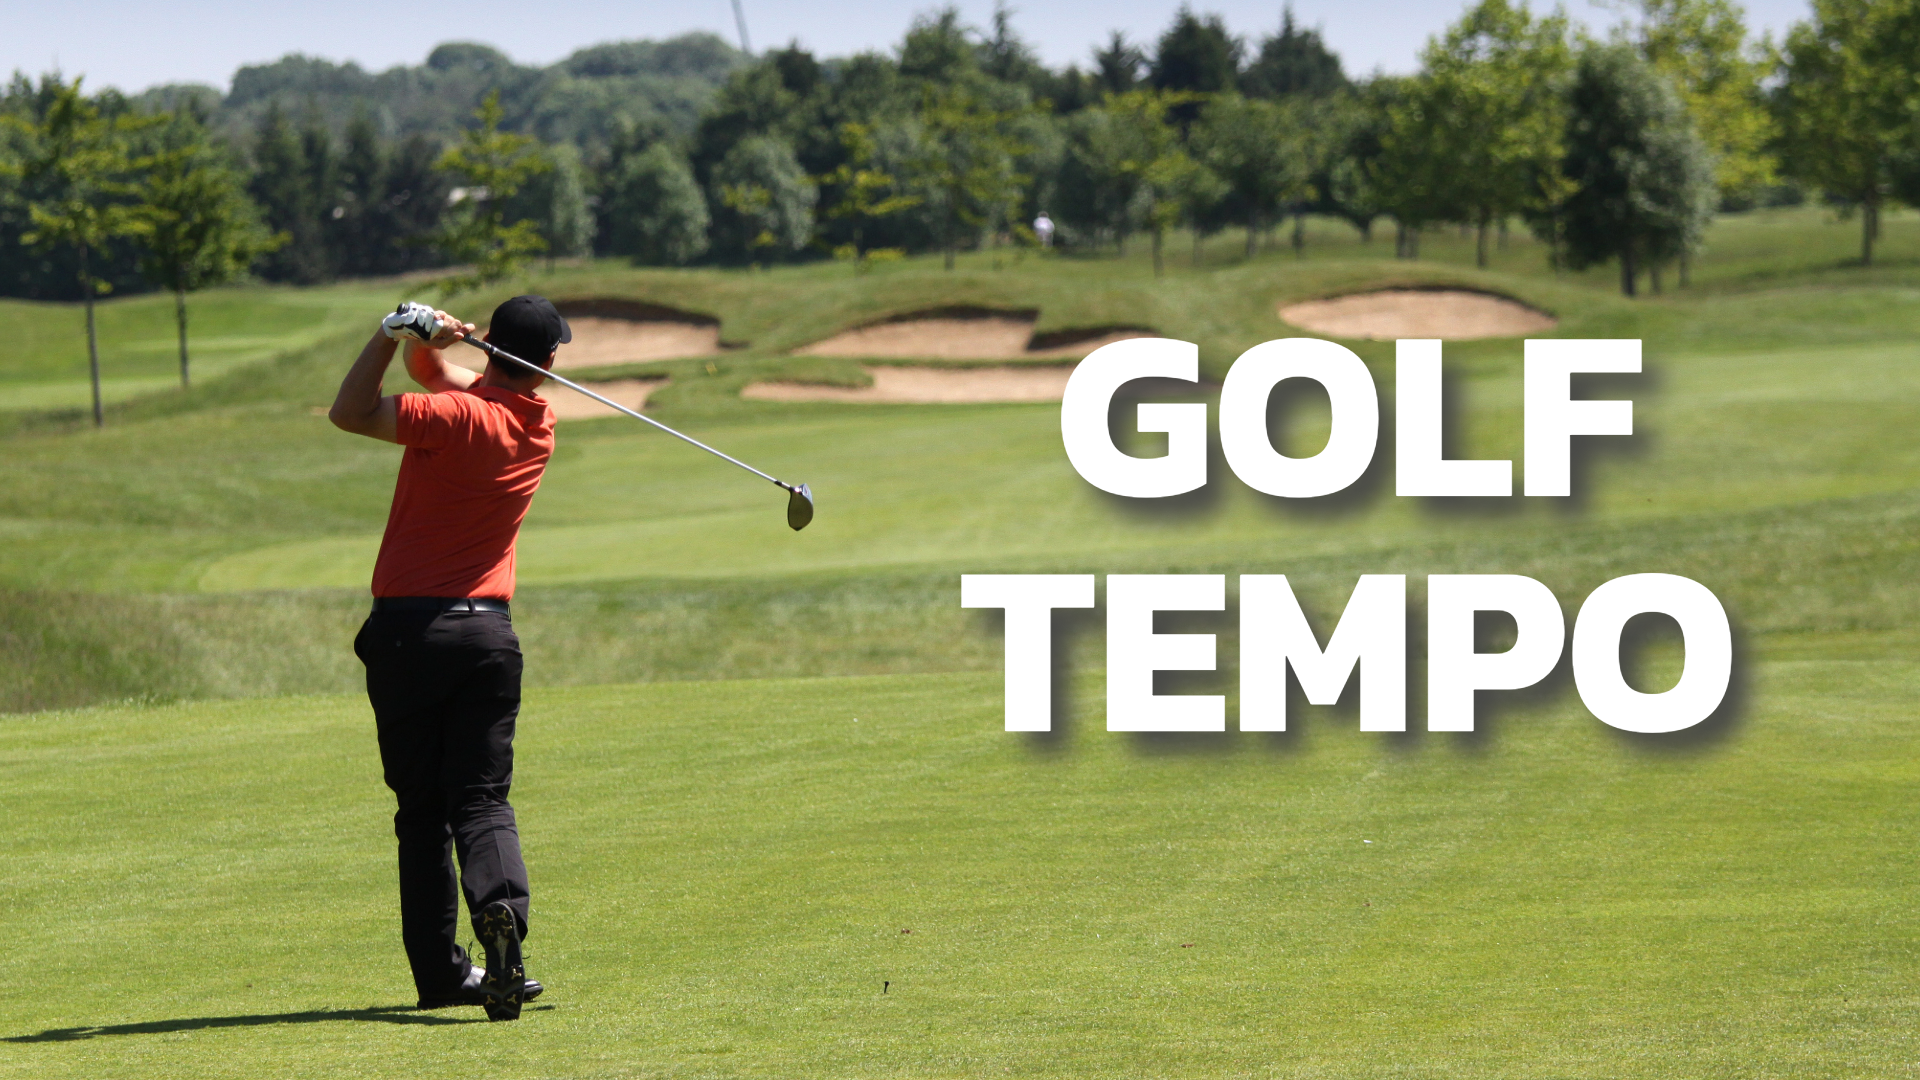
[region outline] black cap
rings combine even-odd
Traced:
[[[571,328],[551,302],[539,295],[520,295],[503,302],[493,312],[487,338],[495,346],[524,360],[543,365],[556,346],[571,341]]]

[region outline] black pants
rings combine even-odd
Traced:
[[[385,781],[399,799],[394,821],[398,844],[403,942],[418,990],[423,996],[453,992],[467,976],[471,963],[457,943],[460,892],[472,917],[494,901],[505,900],[515,912],[523,937],[527,928],[529,893],[514,812],[507,800],[512,777],[512,744],[519,707],[522,655],[508,616],[497,612],[376,612],[371,614],[355,640],[355,651],[366,667],[368,692],[375,715]],[[456,886],[453,855],[457,851],[461,872]]]

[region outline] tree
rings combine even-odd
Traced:
[[[1300,94],[1312,97],[1325,97],[1345,90],[1350,86],[1338,56],[1326,47],[1318,30],[1297,28],[1290,5],[1284,9],[1280,32],[1263,38],[1257,57],[1240,76],[1240,88],[1248,97],[1269,98]]]
[[[921,133],[919,148],[908,163],[906,186],[934,215],[948,271],[954,268],[956,251],[964,232],[978,233],[983,228],[1004,222],[1028,178],[1017,170],[1016,160],[1025,148],[1013,131],[1022,111],[996,108],[968,88],[957,87],[939,91],[928,90],[918,115]]]
[[[382,234],[388,161],[369,111],[360,108],[348,124],[338,168],[338,204],[343,213],[336,219],[329,213],[324,221],[331,222],[327,238],[334,251],[338,270],[351,276],[393,272],[384,265],[385,238]]]
[[[979,69],[990,77],[1008,84],[1026,87],[1038,94],[1051,83],[1053,78],[1035,55],[1031,47],[1012,27],[1012,13],[1003,0],[997,0],[992,20],[992,33],[977,47]]]
[[[1138,90],[1108,99],[1100,109],[1113,118],[1120,152],[1112,167],[1136,179],[1141,214],[1153,240],[1153,264],[1156,278],[1164,274],[1164,238],[1167,231],[1179,223],[1192,204],[1220,194],[1224,183],[1185,150],[1178,130],[1167,120],[1173,109],[1193,103],[1195,95],[1190,93]]]
[[[1920,52],[1920,25],[1915,0],[1814,0],[1812,21],[1794,25],[1784,44],[1781,82],[1772,101],[1783,173],[1825,191],[1860,211],[1862,225],[1861,264],[1871,265],[1881,212],[1911,160],[1915,108],[1912,73]]]
[[[1714,185],[1710,155],[1695,133],[1677,92],[1628,47],[1592,46],[1582,52],[1570,94],[1564,173],[1574,186],[1563,211],[1567,259],[1575,269],[1617,258],[1624,295],[1635,296],[1638,269],[1674,259],[1697,244],[1713,209]]]
[[[556,257],[583,255],[590,252],[594,236],[594,219],[586,191],[584,171],[579,152],[573,145],[564,143],[541,147],[549,168],[530,177],[524,186],[504,206],[504,215],[509,221],[525,220],[533,222],[545,244],[550,267]]]
[[[103,116],[100,109],[82,95],[80,78],[68,85],[55,78],[44,111],[32,120],[11,114],[2,118],[28,138],[26,159],[16,167],[26,185],[45,194],[28,204],[32,229],[23,239],[39,248],[70,247],[78,254],[78,275],[84,298],[93,417],[96,427],[103,423],[94,300],[107,288],[91,271],[90,256],[113,239],[141,234],[147,225],[132,205],[137,183],[127,137],[145,124],[119,116]]]
[[[846,160],[832,172],[817,178],[821,187],[834,193],[834,197],[823,213],[827,220],[845,222],[851,229],[852,239],[843,253],[855,262],[857,272],[869,269],[866,230],[870,225],[920,204],[924,200],[919,196],[902,193],[894,176],[876,165],[877,147],[872,133],[864,124],[846,123],[841,125],[840,136],[846,151]],[[843,255],[842,249],[835,249],[836,258]]]
[[[458,218],[442,235],[441,244],[452,262],[469,265],[469,270],[443,278],[439,285],[443,299],[511,276],[529,257],[547,249],[536,223],[530,220],[506,221],[505,205],[530,179],[552,167],[533,138],[499,131],[503,116],[497,91],[489,94],[474,114],[480,126],[466,130],[461,143],[445,151],[437,166],[463,183]]]
[[[1373,221],[1388,211],[1374,182],[1377,163],[1383,151],[1386,116],[1384,93],[1390,81],[1376,78],[1358,88],[1356,93],[1334,99],[1331,147],[1320,198],[1327,211],[1348,221],[1362,234],[1363,242],[1371,242]]]
[[[1759,85],[1768,68],[1762,57],[1749,52],[1743,13],[1731,0],[1638,0],[1641,14],[1637,43],[1642,56],[1675,85],[1700,137],[1714,157],[1716,181],[1722,203],[1751,204],[1757,191],[1775,180],[1775,164],[1767,145],[1774,132]]]
[[[812,236],[812,218],[818,190],[798,162],[789,143],[767,136],[752,136],[738,143],[714,169],[710,201],[715,210],[714,247],[722,256],[745,261],[789,255],[805,248]]]
[[[1420,233],[1427,226],[1456,214],[1453,165],[1442,153],[1446,117],[1438,111],[1434,95],[1422,92],[1423,79],[1386,76],[1374,80],[1372,105],[1378,112],[1380,149],[1373,158],[1359,162],[1365,182],[1380,208],[1396,221],[1396,258],[1417,259]]]
[[[1099,88],[1107,94],[1121,94],[1134,89],[1141,81],[1142,70],[1147,67],[1147,60],[1141,49],[1127,41],[1123,33],[1116,30],[1111,33],[1108,44],[1094,53],[1095,69],[1094,77]]]
[[[938,86],[952,85],[978,70],[978,57],[967,27],[961,22],[959,8],[949,5],[928,14],[916,16],[905,36],[899,51],[899,67],[902,74],[911,79],[919,79]]]
[[[1210,94],[1235,90],[1243,43],[1228,34],[1219,16],[1197,17],[1188,6],[1182,5],[1172,25],[1161,35],[1152,63],[1151,84],[1157,90]]]
[[[1268,228],[1286,205],[1304,200],[1308,196],[1312,162],[1305,130],[1297,111],[1277,102],[1222,94],[1206,104],[1192,133],[1192,151],[1225,185],[1229,201],[1246,226],[1246,255],[1254,255],[1258,236]]]
[[[141,268],[149,281],[175,294],[181,386],[190,387],[186,294],[243,276],[258,257],[285,242],[285,237],[270,234],[260,223],[257,209],[246,196],[240,178],[209,145],[204,127],[191,114],[174,114],[155,153],[143,159],[144,175],[137,212],[146,244]]]
[[[330,240],[333,208],[342,206],[336,186],[337,176],[330,138],[316,117],[310,116],[303,131],[297,134],[287,122],[277,103],[265,110],[254,135],[249,193],[262,210],[268,228],[290,238],[266,263],[262,272],[269,278],[310,285],[330,279],[337,269]]]
[[[1486,267],[1488,232],[1493,223],[1528,208],[1539,171],[1559,158],[1563,80],[1571,61],[1564,15],[1536,18],[1505,0],[1481,0],[1423,52],[1424,72],[1412,85],[1407,110],[1419,112],[1420,131],[1444,166],[1445,188],[1433,192],[1442,204],[1432,208],[1433,217],[1457,219],[1476,227],[1476,265]]]
[[[608,222],[609,250],[642,265],[681,265],[699,256],[708,249],[709,209],[687,161],[666,142],[657,142],[643,151],[624,156],[607,184],[602,208]]]
[[[1092,236],[1110,235],[1121,252],[1138,219],[1140,176],[1126,167],[1131,153],[1128,129],[1108,109],[1095,106],[1067,118],[1067,149],[1062,158],[1056,190],[1059,195],[1058,215],[1069,225]]]

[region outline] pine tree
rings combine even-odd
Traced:
[[[1248,97],[1281,97],[1300,94],[1312,97],[1325,97],[1348,89],[1350,85],[1337,55],[1327,48],[1317,29],[1300,29],[1296,25],[1289,5],[1284,11],[1280,33],[1263,38],[1258,55],[1241,76],[1241,88]]]

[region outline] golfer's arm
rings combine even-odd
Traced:
[[[397,409],[394,398],[381,396],[382,378],[395,353],[396,342],[377,331],[358,357],[342,383],[329,413],[330,422],[343,430],[391,442],[397,442]]]
[[[405,362],[408,373],[421,386],[434,393],[467,389],[481,378],[478,373],[450,362],[445,358],[443,350],[411,340],[406,345]]]

